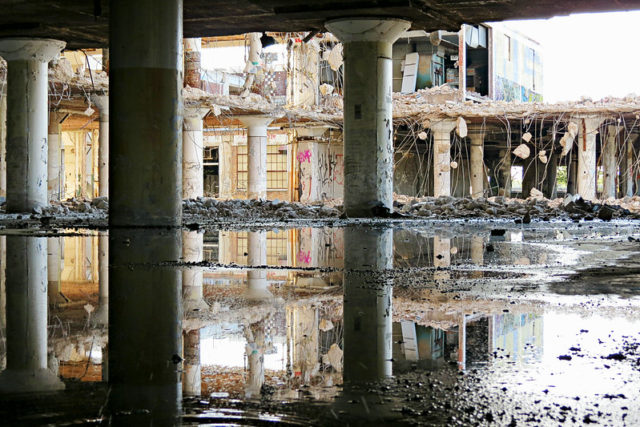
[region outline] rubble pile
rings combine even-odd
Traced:
[[[436,219],[468,218],[499,219],[514,219],[519,222],[528,223],[533,219],[547,220],[556,219],[587,220],[599,219],[607,221],[614,219],[640,219],[640,197],[626,198],[619,201],[597,202],[586,201],[577,195],[569,195],[565,198],[551,200],[540,197],[536,198],[532,197],[525,200],[501,197],[479,198],[478,199],[449,197],[445,196],[437,198],[432,197],[412,198],[397,196],[394,205],[396,211],[408,216]]]
[[[32,213],[36,215],[49,216],[75,216],[79,214],[93,216],[106,216],[108,213],[109,202],[107,197],[98,197],[91,200],[78,199],[74,198],[59,202],[52,201],[50,205],[42,208],[34,208]]]
[[[183,213],[187,216],[205,217],[205,219],[232,218],[245,220],[258,219],[284,220],[291,219],[312,219],[338,217],[342,213],[338,209],[321,205],[307,205],[296,202],[287,202],[276,200],[271,201],[261,200],[231,200],[221,201],[210,198],[197,198],[183,201]]]

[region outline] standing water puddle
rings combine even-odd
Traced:
[[[12,392],[0,401],[0,418],[10,424],[140,422],[171,420],[184,424],[286,424],[307,425],[387,423],[436,424],[553,424],[568,423],[640,424],[640,267],[634,261],[640,251],[639,228],[630,224],[540,224],[524,228],[504,223],[456,223],[399,228],[367,227],[282,229],[259,231],[175,231],[113,230],[110,235],[89,232],[68,236],[22,235],[8,231],[0,240],[3,270],[0,302],[0,390]]]

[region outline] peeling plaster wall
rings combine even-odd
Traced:
[[[98,163],[95,158],[98,152],[98,130],[95,131],[63,131],[61,135],[64,152],[64,168],[63,199],[75,197],[80,197],[90,199],[98,196],[98,180],[93,178],[98,176]]]
[[[343,197],[344,181],[344,157],[342,144],[337,144],[315,141],[302,141],[298,143],[296,159],[299,177],[299,194],[301,202],[308,203]]]

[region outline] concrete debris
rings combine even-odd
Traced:
[[[451,161],[453,162],[450,162],[450,165],[451,169],[457,169],[458,165],[459,164],[455,161]]]
[[[279,220],[324,218],[339,217],[342,212],[335,208],[319,205],[307,205],[297,202],[292,202],[260,200],[231,200],[221,201],[210,198],[197,198],[183,201],[183,212],[185,216],[192,216],[191,220],[197,221],[201,218],[206,221],[221,218],[268,219]]]
[[[567,131],[573,140],[577,136],[578,132],[578,125],[574,122],[570,122],[567,127]]]
[[[419,134],[418,132],[418,138],[422,140],[426,140],[427,138],[427,133],[423,131],[422,130]]]
[[[468,135],[468,130],[466,122],[464,118],[463,117],[459,117],[457,118],[456,129],[456,133],[460,138],[464,138]]]
[[[538,153],[538,157],[541,162],[545,164],[548,162],[548,159],[546,155],[546,150],[542,150]]]
[[[332,85],[325,83],[324,83],[318,87],[322,95],[325,96],[332,94],[334,90],[334,88]]]
[[[560,144],[563,148],[561,155],[563,157],[567,155],[572,148],[573,146],[574,137],[568,132],[561,138],[560,143]]]
[[[326,332],[333,329],[334,328],[334,324],[328,319],[322,319],[319,324],[319,329],[324,332]]]
[[[527,132],[522,135],[522,139],[527,143],[531,141],[532,137],[532,134],[529,132]]]
[[[340,42],[339,44],[335,45],[327,55],[326,59],[330,67],[334,71],[338,71],[341,66],[343,62],[343,46]]]
[[[330,365],[338,372],[342,371],[343,352],[337,344],[333,343],[330,348],[327,354],[327,358]]]
[[[530,148],[525,144],[521,144],[513,150],[513,154],[520,158],[525,159],[529,157],[530,155]]]
[[[532,188],[530,192],[530,197],[538,199],[543,199],[544,197],[543,193],[539,190],[535,188]]]

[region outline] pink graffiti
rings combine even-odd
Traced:
[[[310,251],[308,251],[307,250],[306,255],[304,251],[300,250],[297,255],[297,258],[298,262],[302,263],[307,264],[307,265],[311,263],[311,258]]]
[[[300,162],[298,163],[302,163],[306,161],[310,163],[311,163],[311,151],[309,150],[304,150],[306,151],[299,152],[297,155],[297,160]]]

